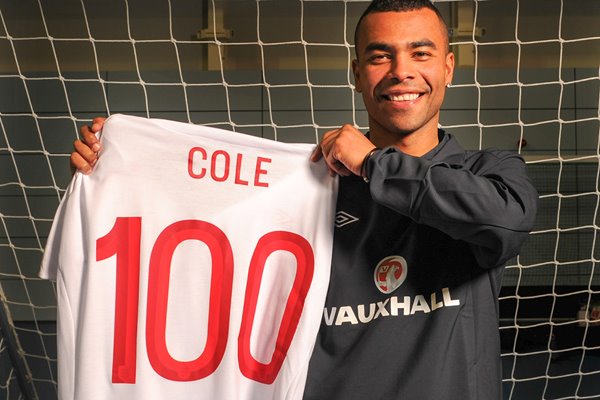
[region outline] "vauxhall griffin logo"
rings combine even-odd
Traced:
[[[390,256],[380,261],[376,267],[374,273],[374,278],[375,284],[380,291],[385,294],[389,294],[399,287],[405,281],[407,274],[407,264],[405,259],[400,256]]]

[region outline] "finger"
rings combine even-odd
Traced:
[[[345,165],[338,161],[335,164],[335,172],[337,175],[344,176],[348,176],[352,174],[352,173]]]
[[[91,173],[93,167],[77,152],[71,153],[70,162],[72,173],[75,173],[76,170],[81,172],[86,175]]]
[[[336,138],[338,135],[338,130],[334,130],[326,133],[323,137],[319,147],[321,156],[325,161],[330,172],[330,175],[344,175],[346,170],[344,164],[334,156],[335,152],[335,148]]]
[[[105,117],[95,117],[92,122],[91,130],[95,133],[100,131],[102,128],[106,119]]]
[[[314,150],[310,158],[311,161],[315,162],[327,156],[327,153],[330,146],[331,138],[335,135],[338,130],[337,129],[325,132],[322,137],[320,142]]]
[[[322,158],[327,158],[333,144],[338,133],[339,129],[336,129],[325,132],[323,135],[320,142],[313,152],[311,156],[311,161],[317,161]]]
[[[98,153],[93,151],[87,144],[80,140],[75,140],[73,145],[75,152],[79,154],[82,159],[92,167],[96,162],[98,157]]]
[[[95,152],[99,152],[101,148],[101,144],[96,135],[103,127],[106,118],[102,117],[97,117],[93,119],[91,126],[87,125],[81,126],[80,131],[81,137],[84,142]]]
[[[340,161],[330,156],[326,156],[328,157],[325,157],[325,161],[332,176],[336,175],[347,176],[351,174],[351,171]]]
[[[310,159],[312,162],[316,162],[320,160],[323,156],[323,153],[320,145],[317,145],[311,154]]]
[[[92,151],[96,152],[100,151],[100,144],[91,126],[85,125],[80,128],[80,133],[82,142],[86,144]]]

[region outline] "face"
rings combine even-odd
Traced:
[[[353,63],[353,69],[357,91],[361,92],[368,113],[371,134],[397,139],[416,132],[437,139],[437,129],[439,118],[439,111],[443,101],[446,85],[451,82],[454,65],[454,55],[448,52],[447,35],[444,26],[433,11],[428,9],[404,12],[378,12],[367,15],[362,21],[358,35],[357,58]]]

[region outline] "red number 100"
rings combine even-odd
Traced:
[[[202,379],[212,374],[221,362],[227,344],[233,279],[234,259],[230,243],[224,232],[214,225],[201,220],[183,220],[171,224],[160,233],[154,245],[150,256],[149,267],[146,327],[146,343],[148,359],[156,372],[166,379],[177,381],[190,381]],[[238,364],[243,376],[259,382],[269,384],[275,380],[286,356],[302,313],[304,302],[312,280],[314,268],[314,256],[310,243],[300,235],[284,231],[276,231],[265,234],[258,242],[251,259],[248,273],[242,320],[238,340]],[[207,245],[211,255],[212,262],[206,343],[202,354],[192,361],[180,361],[173,358],[167,349],[166,328],[171,262],[176,246],[187,240],[197,240]],[[96,242],[97,262],[116,255],[116,289],[112,379],[113,383],[135,383],[136,375],[137,329],[140,263],[141,217],[118,217],[111,231]],[[253,357],[250,350],[250,340],[263,272],[267,258],[276,251],[288,251],[296,258],[296,275],[287,300],[270,362],[262,363]]]

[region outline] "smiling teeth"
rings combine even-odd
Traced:
[[[405,94],[401,95],[390,95],[388,96],[391,101],[409,101],[417,99],[420,96],[417,94]]]

